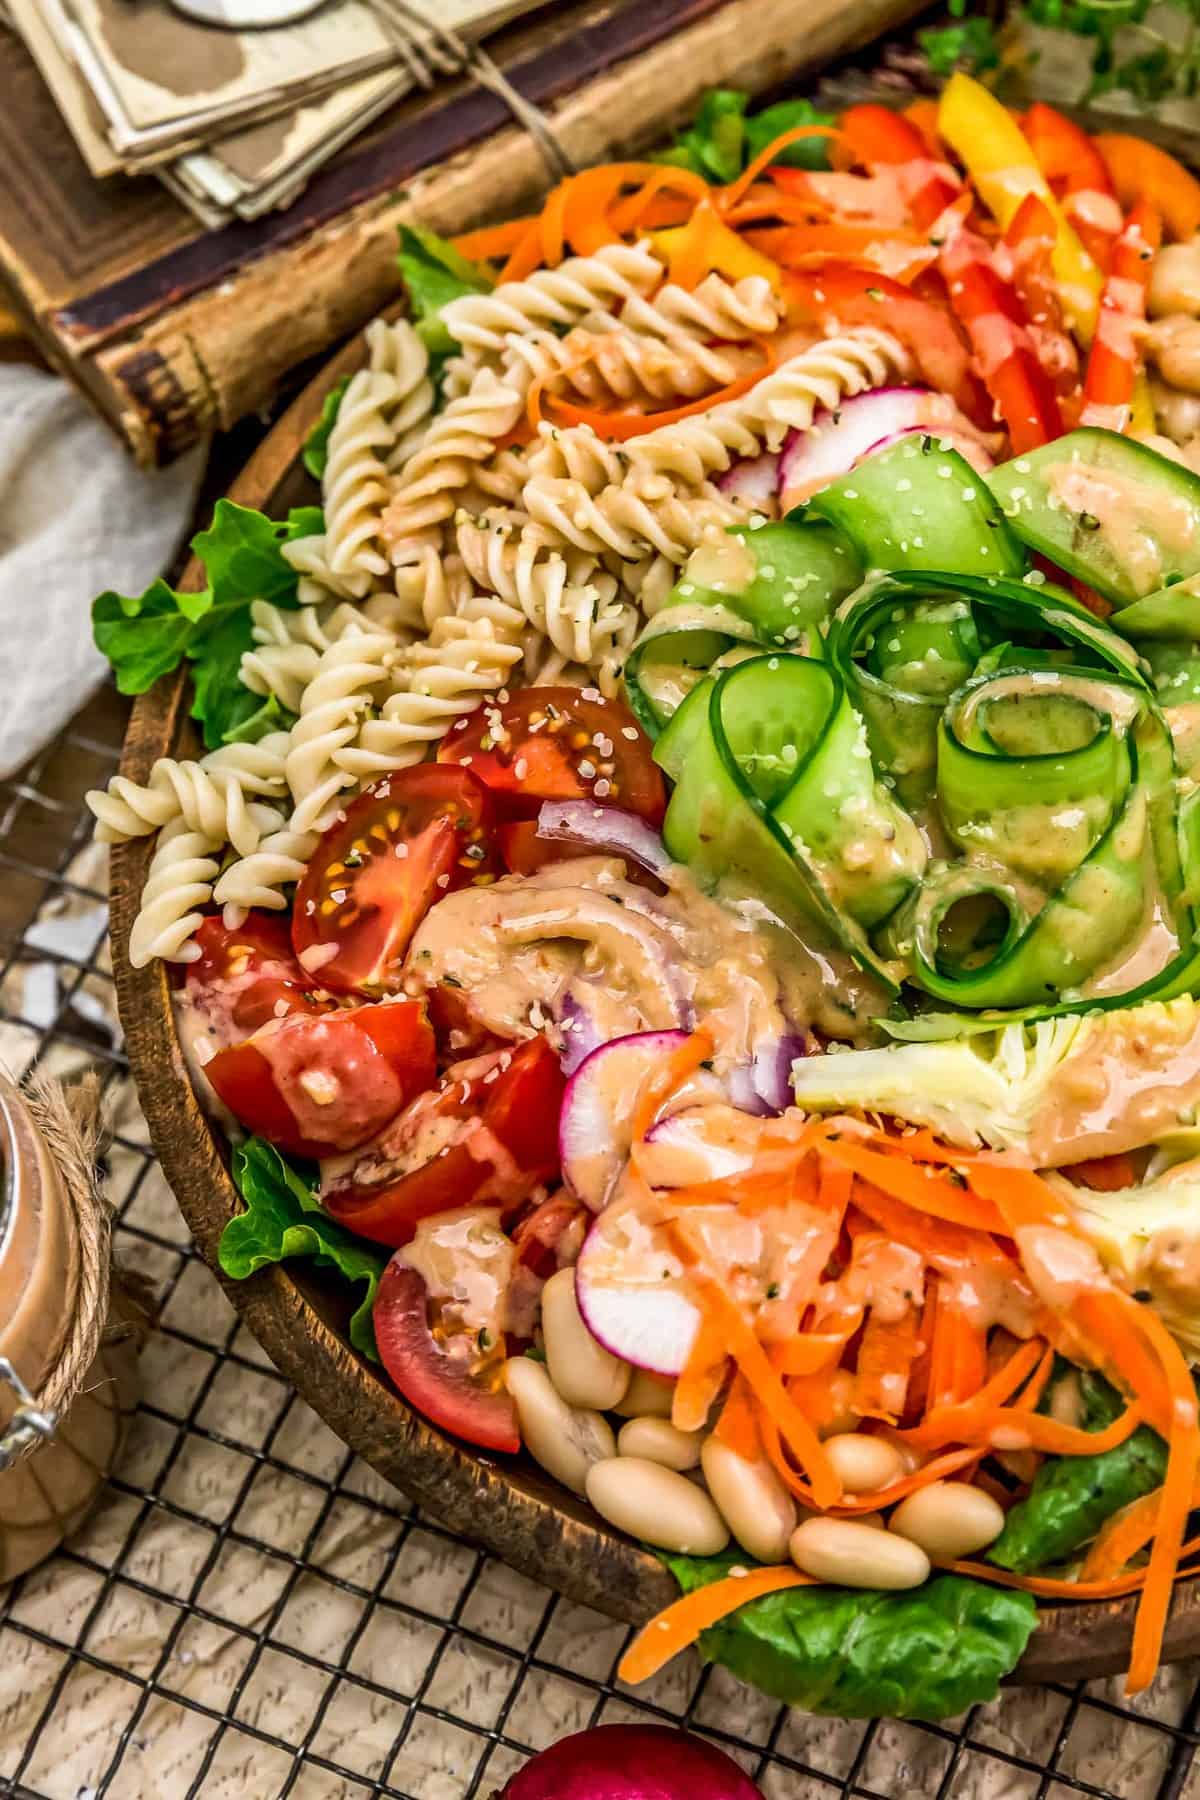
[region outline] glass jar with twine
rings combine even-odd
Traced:
[[[10,1580],[45,1558],[81,1524],[116,1461],[138,1394],[137,1353],[148,1329],[148,1313],[111,1272],[111,1216],[96,1179],[98,1084],[93,1077],[69,1092],[39,1076],[22,1090],[0,1073],[0,1583]]]

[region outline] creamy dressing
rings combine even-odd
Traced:
[[[1163,585],[1168,569],[1164,567],[1163,552],[1183,558],[1193,556],[1200,527],[1200,511],[1184,497],[1170,492],[1158,484],[1141,481],[1125,472],[1094,468],[1078,460],[1046,464],[1040,471],[1049,494],[1070,512],[1096,520],[1095,534],[1127,576],[1138,594],[1146,594]]]
[[[413,1240],[404,1249],[404,1260],[423,1277],[431,1300],[440,1307],[442,1320],[450,1330],[471,1332],[484,1349],[497,1343],[509,1325],[506,1301],[515,1270],[515,1248],[501,1228],[501,1215],[498,1209],[469,1208],[437,1215],[418,1224]]]
[[[1035,1167],[1052,1167],[1138,1148],[1178,1126],[1190,1124],[1200,1100],[1200,1019],[1190,1005],[1145,1005],[1131,1011],[1099,1015],[1081,1029],[1080,1048],[1055,1071],[1031,1120],[1030,1147]]]

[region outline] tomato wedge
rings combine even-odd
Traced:
[[[223,1049],[205,1065],[205,1073],[221,1100],[246,1128],[291,1153],[315,1159],[358,1147],[374,1136],[416,1096],[432,1086],[436,1070],[434,1035],[421,1001],[397,1001],[319,1016],[297,1013],[270,1024],[244,1042]]]
[[[399,1254],[393,1257],[382,1275],[373,1311],[376,1341],[384,1367],[402,1396],[433,1423],[456,1436],[487,1449],[514,1453],[521,1447],[515,1407],[509,1395],[498,1383],[502,1362],[472,1357],[466,1336],[440,1340],[430,1327],[427,1283]]]
[[[297,1012],[317,1014],[337,1004],[332,997],[319,991],[319,983],[299,964],[293,951],[288,921],[284,915],[255,910],[248,913],[242,925],[228,928],[219,914],[204,918],[194,937],[200,954],[187,968],[185,987],[188,995],[204,1013],[216,1036],[231,1043],[245,1038],[269,1020]]]
[[[651,743],[632,715],[621,703],[602,699],[595,690],[565,686],[525,689],[504,702],[486,703],[448,732],[438,751],[439,763],[468,767],[496,797],[506,818],[533,819],[543,801],[587,799],[633,811],[657,826],[665,815],[666,797],[663,776],[653,761]]]
[[[558,1167],[558,1122],[565,1082],[558,1059],[546,1040],[539,1036],[514,1049],[502,1049],[450,1066],[436,1089],[413,1103],[365,1153],[325,1169],[321,1201],[330,1216],[361,1235],[398,1248],[409,1242],[420,1220],[443,1211],[488,1202],[507,1207],[527,1198],[532,1187],[553,1177]]]
[[[338,992],[384,993],[400,990],[402,960],[413,933],[430,906],[445,892],[492,875],[492,804],[486,786],[468,768],[426,764],[388,775],[368,788],[324,834],[297,888],[292,919],[292,939],[297,957],[315,980]]]

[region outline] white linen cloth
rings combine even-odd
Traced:
[[[108,666],[91,643],[90,608],[93,597],[108,588],[137,595],[167,566],[187,528],[207,453],[202,445],[164,471],[139,470],[107,427],[66,379],[19,364],[0,368],[0,777],[11,774],[68,721],[100,683]]]

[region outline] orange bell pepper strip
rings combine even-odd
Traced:
[[[743,240],[784,268],[800,270],[819,268],[832,258],[886,274],[907,285],[936,261],[937,251],[928,238],[912,230],[883,229],[857,223],[828,222],[795,224],[742,231]]]
[[[915,227],[927,233],[962,193],[962,184],[947,163],[933,161],[920,129],[906,117],[882,105],[864,104],[847,109],[838,123],[844,141],[864,167],[893,166],[899,168],[901,188]]]
[[[1139,324],[1144,321],[1152,261],[1161,240],[1161,220],[1149,202],[1141,201],[1134,206],[1113,248],[1109,272],[1102,295],[1096,335],[1090,351],[1084,384],[1081,424],[1124,431],[1129,425],[1141,359],[1137,333]]]
[[[1167,238],[1175,240],[1190,239],[1200,228],[1200,182],[1176,158],[1142,138],[1116,133],[1098,135],[1093,141],[1104,162],[1121,205],[1128,211],[1141,201],[1147,201],[1159,213]]]
[[[951,304],[971,341],[985,383],[1008,430],[1014,455],[1019,455],[1043,445],[1062,433],[1062,422],[1055,392],[1040,362],[1023,307],[1013,287],[995,272],[986,243],[967,229],[956,234],[942,249],[939,264],[949,290]]]

